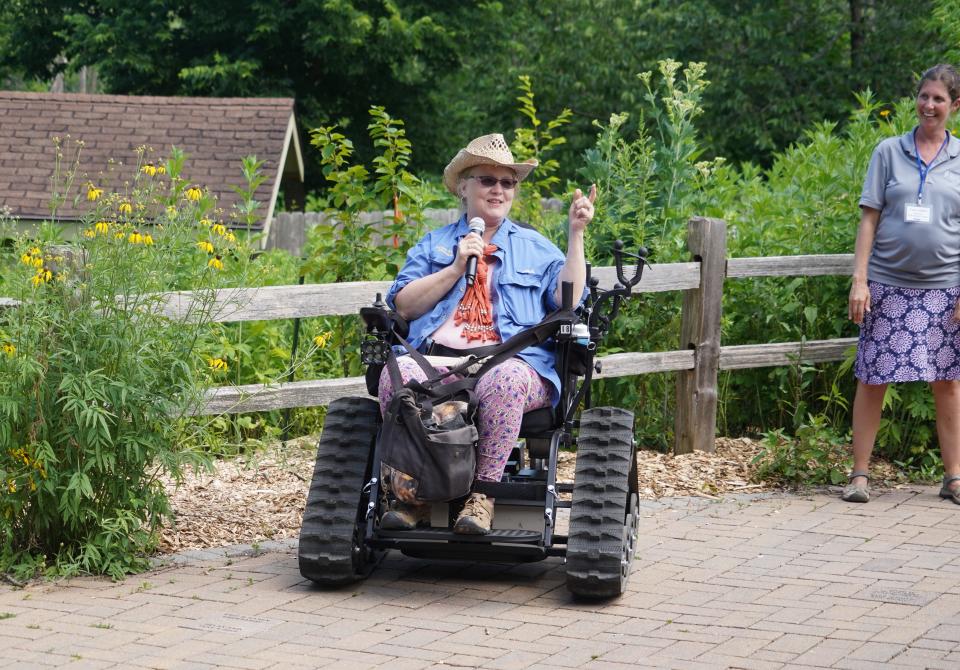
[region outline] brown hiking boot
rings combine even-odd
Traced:
[[[409,504],[397,502],[393,502],[389,510],[381,516],[380,528],[386,530],[413,530],[418,527],[430,525],[431,515],[431,506],[427,504]]]
[[[453,528],[454,533],[481,535],[488,533],[491,529],[494,514],[493,509],[493,500],[487,498],[485,494],[471,493],[459,514]]]

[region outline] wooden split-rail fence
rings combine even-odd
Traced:
[[[796,342],[721,346],[720,337],[723,288],[725,280],[764,277],[848,275],[852,272],[852,254],[738,258],[726,258],[726,224],[721,220],[697,217],[688,223],[688,246],[693,258],[690,262],[655,264],[647,268],[635,292],[644,293],[683,290],[680,349],[671,351],[619,353],[601,357],[602,371],[595,378],[621,377],[658,372],[676,372],[675,453],[714,450],[718,395],[718,371],[725,370],[824,362],[841,360],[857,338]],[[216,322],[239,322],[358,314],[360,307],[371,305],[376,293],[386,294],[391,282],[351,282],[334,284],[295,285],[254,288],[220,289],[213,298],[212,319]],[[207,415],[321,406],[341,397],[368,394],[363,376],[350,378],[307,380],[263,385],[224,386],[210,389],[194,414]],[[174,318],[184,318],[195,306],[192,292],[166,293],[162,312]],[[603,287],[611,287],[616,280],[614,267],[596,267],[591,271]]]
[[[684,291],[680,338],[681,348],[673,351],[619,353],[602,357],[602,372],[594,378],[610,378],[670,371],[678,373],[676,386],[675,453],[687,453],[694,450],[713,451],[717,409],[719,370],[751,368],[794,364],[798,361],[814,363],[840,360],[856,338],[815,341],[720,346],[720,327],[724,280],[755,277],[849,275],[853,269],[851,254],[744,258],[726,258],[726,224],[720,220],[696,217],[688,223],[688,246],[693,258],[692,262],[656,264],[646,269],[636,292],[649,293],[678,290]],[[283,286],[248,289],[227,289],[217,292],[214,310],[214,321],[231,322],[358,314],[359,308],[370,304],[377,292],[385,294],[391,282],[353,282],[336,284]],[[334,399],[352,395],[367,395],[363,377],[334,379],[308,380],[268,385],[229,386],[210,389],[198,414],[233,413],[326,405]],[[193,302],[190,292],[169,294],[164,312],[175,317],[184,315]],[[592,268],[602,287],[609,287],[616,281],[614,267]]]

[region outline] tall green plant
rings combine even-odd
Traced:
[[[406,169],[412,157],[412,149],[401,120],[391,117],[384,108],[375,106],[370,109],[371,121],[367,129],[380,153],[372,161],[372,169],[353,163],[354,143],[334,126],[324,126],[311,131],[311,144],[319,150],[328,188],[321,206],[329,224],[315,227],[310,233],[306,251],[308,259],[301,272],[314,281],[325,283],[390,279],[398,273],[407,249],[423,235],[426,223],[424,210],[437,201],[436,193]],[[339,350],[342,375],[354,374],[359,371],[359,363],[354,352],[360,336],[355,318],[330,320],[334,335],[332,345]],[[377,216],[384,209],[393,213],[386,220]]]
[[[565,211],[559,217],[543,207],[542,199],[555,193],[560,182],[557,172],[560,166],[554,155],[557,149],[566,143],[566,137],[556,132],[571,121],[572,111],[564,107],[555,118],[545,122],[540,120],[531,78],[521,74],[518,87],[521,93],[516,99],[520,104],[519,113],[529,121],[529,126],[517,128],[510,146],[516,161],[535,159],[540,163],[529,179],[525,180],[514,201],[510,217],[533,226],[543,233],[550,234],[560,219],[565,219]]]
[[[182,152],[158,166],[143,160],[146,151],[140,150],[136,177],[116,190],[88,183],[84,193],[92,205],[79,243],[73,247],[56,246],[48,240],[17,239],[14,254],[3,257],[2,273],[20,306],[0,312],[0,486],[0,569],[29,573],[36,569],[104,573],[115,576],[147,567],[146,556],[156,544],[156,531],[170,509],[159,475],[164,472],[179,478],[185,464],[203,464],[206,458],[193,447],[198,427],[185,419],[205,384],[207,363],[199,359],[198,342],[208,324],[212,290],[224,284],[236,258],[246,256],[242,243],[211,223],[201,223],[215,203],[202,188],[184,179]],[[200,296],[184,318],[170,318],[159,292],[192,287]]]

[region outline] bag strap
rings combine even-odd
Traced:
[[[441,378],[445,376],[438,372],[426,358],[407,341],[407,340],[394,329],[394,336],[402,345],[407,351],[411,357],[422,369],[429,379],[437,377]],[[400,390],[403,386],[402,379],[397,360],[396,354],[391,346],[387,361],[387,365],[394,393]]]
[[[474,374],[443,386],[444,395],[462,390],[472,390],[481,376],[493,368],[516,355],[530,346],[541,344],[555,334],[564,323],[571,323],[577,319],[573,311],[560,309],[547,316],[538,324],[515,335],[504,342],[497,349],[481,366]],[[469,362],[459,367],[469,367],[473,362]]]
[[[399,334],[394,334],[413,359],[427,375],[428,379],[422,382],[411,380],[405,386],[435,399],[450,397],[462,391],[472,391],[482,375],[531,346],[542,344],[557,332],[562,324],[574,322],[577,318],[572,310],[559,309],[553,312],[537,324],[513,336],[498,346],[489,356],[475,373],[458,380],[444,384],[442,380],[454,374],[459,374],[476,363],[476,359],[469,360],[445,373],[438,372],[421,353]],[[391,350],[387,363],[395,393],[403,386],[395,353]]]

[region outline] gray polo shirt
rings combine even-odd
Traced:
[[[931,207],[930,223],[909,223],[905,221],[905,204],[916,204],[920,181],[913,130],[903,135],[884,140],[874,150],[865,179],[859,204],[881,211],[868,268],[868,279],[897,287],[930,289],[960,286],[960,140],[952,135],[928,171],[923,192],[923,205]]]

